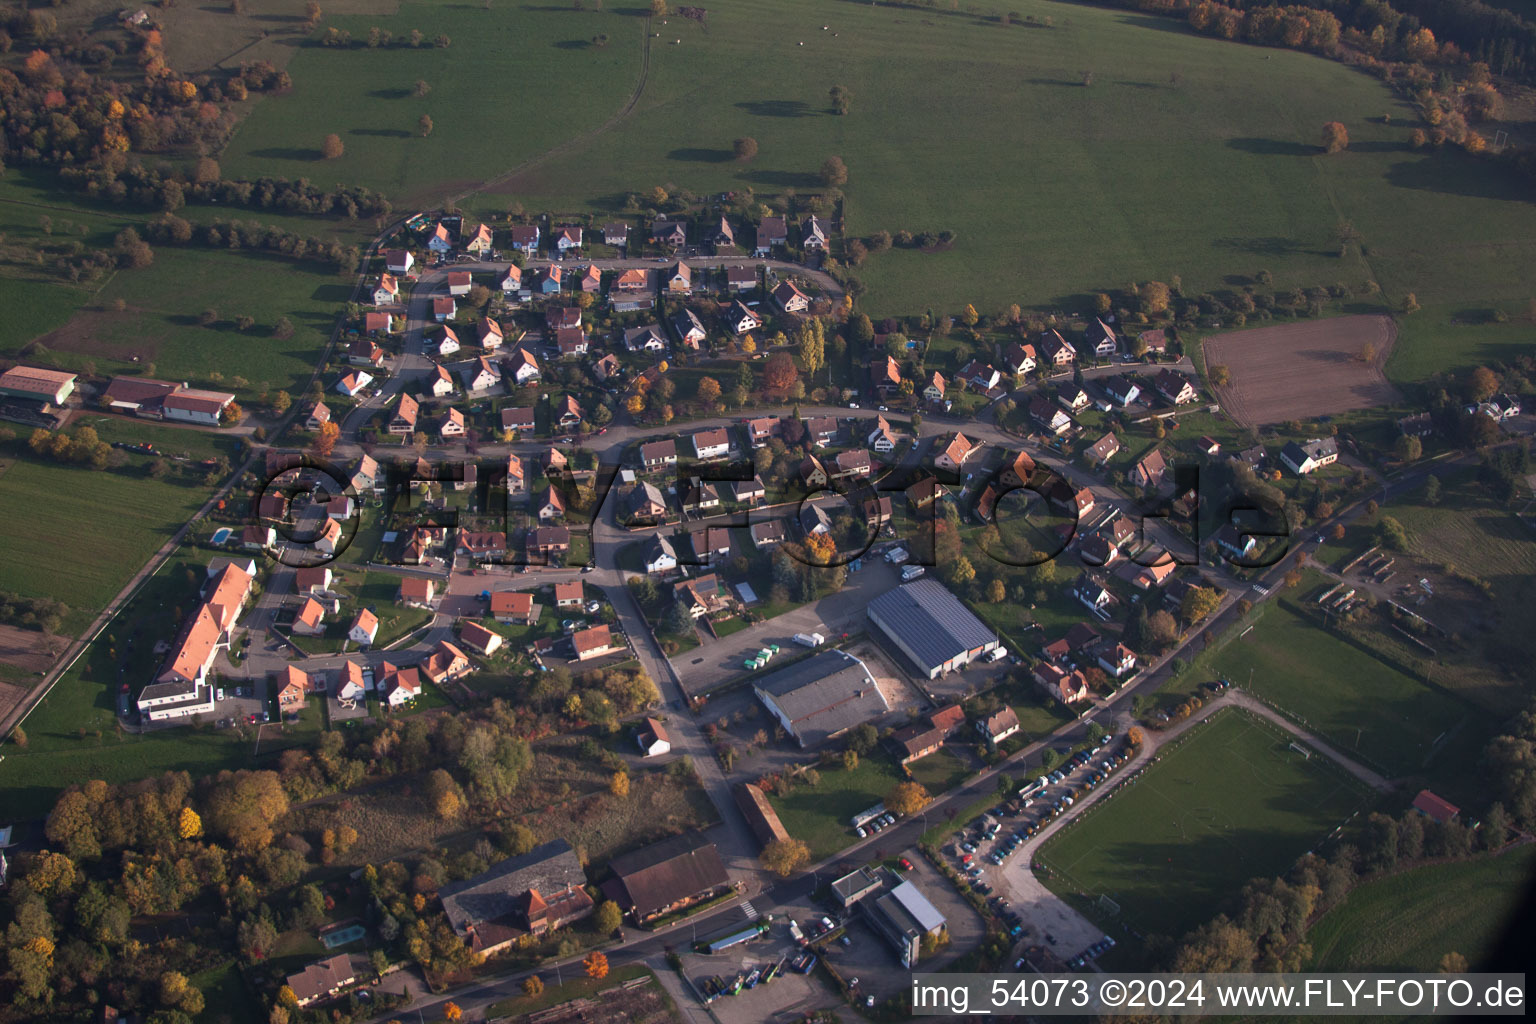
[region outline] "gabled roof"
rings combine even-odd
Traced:
[[[620,893],[639,917],[645,918],[689,897],[729,885],[730,879],[716,847],[696,831],[663,840],[641,849],[612,859],[609,866],[615,877]]]
[[[971,612],[938,580],[927,578],[889,590],[869,603],[867,612],[887,631],[904,639],[913,654],[923,662],[925,668],[932,669],[961,654],[996,642],[997,635]]]

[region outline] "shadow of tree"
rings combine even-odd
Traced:
[[[298,147],[270,147],[251,151],[251,156],[268,159],[279,159],[303,161],[318,161],[323,159],[323,153],[318,149]]]
[[[400,129],[359,129],[348,130],[348,135],[393,138],[408,138],[413,133]]]
[[[1227,140],[1226,145],[1230,148],[1261,155],[1294,156],[1314,156],[1322,154],[1323,150],[1321,146],[1303,144],[1286,140],[1244,137]]]
[[[800,188],[814,188],[821,187],[823,183],[819,175],[814,173],[784,171],[756,170],[737,175],[743,180],[761,184]]]
[[[1385,175],[1387,183],[1396,187],[1489,199],[1529,202],[1528,180],[1498,165],[1485,161],[1478,161],[1458,151],[1440,151],[1416,160],[1403,161],[1392,165]]]
[[[707,163],[724,163],[734,159],[734,152],[726,150],[703,148],[679,148],[669,152],[667,156],[670,160]]]
[[[770,117],[803,117],[816,116],[817,112],[803,101],[793,100],[758,100],[739,102],[736,106],[755,116]]]

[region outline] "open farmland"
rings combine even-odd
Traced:
[[[0,459],[0,521],[5,523],[6,541],[0,548],[0,588],[26,596],[56,597],[72,609],[61,631],[71,635],[86,627],[129,578],[209,497],[203,486],[151,479],[139,465],[100,472],[78,466],[44,463],[28,457]]]
[[[456,189],[496,176],[606,120],[632,96],[642,75],[646,19],[627,7],[575,11],[571,4],[444,5],[408,0],[387,15],[327,14],[323,27],[347,31],[360,42],[375,25],[401,39],[417,28],[426,36],[427,47],[323,48],[312,37],[297,49],[289,65],[295,88],[258,103],[220,158],[227,175],[303,177],[323,186],[345,183],[384,189],[397,201],[435,202]],[[339,134],[346,152],[334,161],[322,160],[320,148],[326,133]],[[417,123],[423,114],[433,119],[432,133],[423,138]],[[427,96],[414,95],[418,79],[431,87]],[[439,34],[451,39],[446,49],[430,45]],[[608,38],[602,47],[591,42],[599,34]]]
[[[1480,969],[1513,922],[1509,916],[1518,905],[1536,867],[1536,851],[1526,846],[1508,850],[1500,856],[1425,866],[1368,882],[1355,889],[1342,904],[1330,910],[1312,926],[1307,937],[1313,951],[1312,971],[1435,971],[1446,952],[1461,952],[1473,970]]]
[[[1278,875],[1364,802],[1363,791],[1355,782],[1319,755],[1308,761],[1289,747],[1287,735],[1236,709],[1218,711],[1158,759],[1145,775],[1093,808],[1081,820],[1047,842],[1035,859],[1053,869],[1047,883],[1059,891],[1108,895],[1120,904],[1123,920],[1139,930],[1177,937],[1215,914],[1225,899],[1251,877]]]
[[[1382,370],[1396,340],[1395,325],[1391,317],[1355,315],[1213,335],[1203,342],[1206,369],[1223,364],[1231,373],[1230,385],[1215,388],[1224,410],[1239,424],[1252,427],[1292,420],[1304,420],[1372,406],[1397,404],[1403,398],[1388,382]]]
[[[1322,58],[1198,37],[1173,19],[1041,0],[970,4],[964,12],[801,0],[722,0],[709,6],[708,28],[675,17],[656,26],[638,104],[604,132],[589,131],[624,111],[641,75],[640,18],[539,5],[417,14],[409,3],[395,19],[337,19],[355,32],[375,20],[449,32],[455,44],[420,59],[462,62],[467,31],[493,42],[509,23],[523,28],[518,81],[559,80],[565,126],[555,142],[545,134],[543,89],[516,90],[519,117],[477,116],[433,76],[395,68],[394,51],[301,50],[290,66],[297,84],[291,96],[264,99],[225,153],[226,168],[372,183],[401,197],[440,195],[511,170],[558,144],[560,149],[467,203],[482,214],[522,208],[607,216],[659,184],[706,193],[750,187],[767,196],[820,188],[817,169],[834,152],[849,164],[845,227],[854,234],[903,229],[957,232],[954,249],[932,254],[902,248],[873,256],[856,273],[870,285],[865,302],[876,313],[979,307],[1081,305],[1092,291],[1178,274],[1187,295],[1254,284],[1261,268],[1273,272],[1275,289],[1379,281],[1382,309],[1414,290],[1423,305],[1461,301],[1525,303],[1528,288],[1519,271],[1536,251],[1536,213],[1518,176],[1462,153],[1413,151],[1408,142],[1414,114],[1370,76]],[[313,159],[319,142],[280,141],[300,104],[316,105],[349,149],[333,164]],[[1344,120],[1354,145],[1328,157],[1316,145],[1321,124]],[[1459,364],[1462,354],[1426,339],[1409,366]],[[1370,251],[1339,256],[1339,219],[1351,221]],[[731,159],[731,139],[754,136],[760,155],[745,166]],[[826,95],[835,83],[854,93],[848,116],[833,115]],[[430,139],[415,137],[411,128],[424,111],[438,124]],[[407,94],[416,76],[434,85],[420,101]],[[580,45],[598,31],[611,39],[602,51]],[[955,54],[964,54],[970,74],[954,75]],[[1009,27],[990,16],[1017,11]]]

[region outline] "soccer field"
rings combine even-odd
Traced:
[[[1231,641],[1210,659],[1211,670],[1262,696],[1301,721],[1305,729],[1336,745],[1345,756],[1357,757],[1392,777],[1440,765],[1429,759],[1438,739],[1474,714],[1473,709],[1328,632],[1279,602],[1266,608],[1252,632]]]
[[[1308,760],[1290,748],[1288,736],[1243,712],[1223,709],[1206,721],[1138,778],[1046,843],[1035,859],[1053,869],[1046,883],[1059,892],[1108,896],[1119,904],[1124,922],[1148,935],[1156,932],[1177,938],[1217,913],[1225,900],[1250,878],[1280,874],[1365,802],[1368,792],[1316,753]]]

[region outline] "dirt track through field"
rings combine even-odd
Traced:
[[[1396,341],[1395,321],[1389,316],[1359,315],[1324,319],[1215,335],[1204,340],[1204,354],[1207,372],[1220,365],[1228,367],[1230,384],[1215,389],[1225,411],[1238,423],[1249,427],[1294,420],[1304,420],[1356,409],[1400,403],[1402,396],[1387,380],[1382,369]]]
[[[648,15],[642,25],[643,44],[641,69],[633,91],[624,106],[599,126],[563,142],[493,178],[477,183],[445,199],[444,205],[452,206],[462,203],[477,192],[486,191],[499,194],[512,194],[520,190],[523,176],[553,158],[574,150],[610,131],[631,114],[638,104],[647,83],[651,58],[651,19]]]

